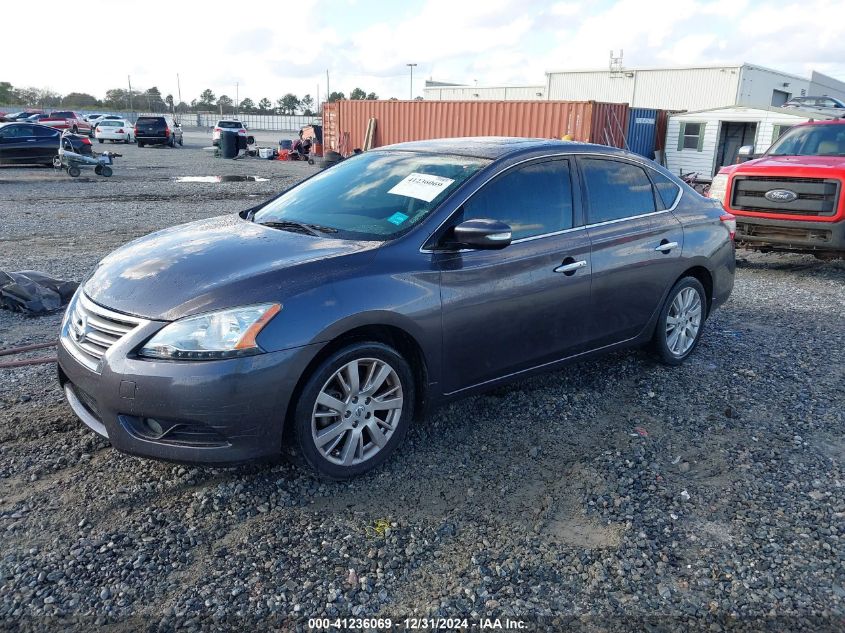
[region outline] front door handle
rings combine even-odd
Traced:
[[[659,252],[668,253],[673,249],[678,247],[680,245],[676,242],[670,242],[663,240],[654,250]]]
[[[587,266],[587,262],[584,260],[575,261],[572,257],[565,259],[562,264],[554,269],[554,272],[558,273],[562,273],[569,276],[573,275],[578,270]]]

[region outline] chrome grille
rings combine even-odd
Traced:
[[[112,345],[141,324],[144,320],[111,311],[94,303],[80,292],[72,308],[63,339],[65,346],[78,361],[93,371],[98,371],[99,362]]]

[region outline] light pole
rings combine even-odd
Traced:
[[[413,100],[413,68],[418,65],[415,63],[408,63],[406,64],[410,69],[410,99]]]
[[[235,110],[235,116],[237,117],[239,113],[239,82],[236,82],[236,89]]]

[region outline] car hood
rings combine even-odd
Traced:
[[[802,172],[815,171],[817,178],[819,170],[828,170],[838,173],[830,175],[845,175],[845,157],[837,156],[763,156],[763,157],[735,165],[731,165],[721,169],[720,173],[747,174],[758,174],[765,175],[773,173],[775,169],[783,173],[798,176],[810,175]]]
[[[324,260],[373,252],[379,243],[317,237],[261,226],[232,215],[185,224],[160,231],[126,244],[103,259],[90,274],[83,287],[87,296],[100,305],[119,312],[155,320],[172,320],[193,314],[242,305],[272,301],[278,302],[304,288],[331,282],[333,271],[341,271],[341,266],[327,268]],[[343,270],[348,273],[354,262],[344,262]],[[319,271],[313,267],[319,260]]]

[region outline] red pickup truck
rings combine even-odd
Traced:
[[[813,253],[820,257],[845,255],[845,196],[842,191],[845,180],[845,119],[815,121],[795,126],[775,142],[763,156],[740,164],[723,167],[714,178],[708,196],[720,200],[726,210],[737,217],[736,240],[738,244],[760,250],[780,250]]]
[[[40,119],[39,124],[63,130],[70,129],[73,133],[84,132],[90,136],[92,132],[92,127],[82,116],[73,111],[55,111],[50,114],[48,118]]]

